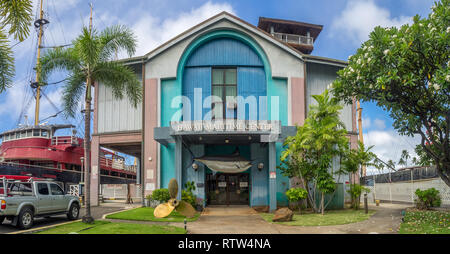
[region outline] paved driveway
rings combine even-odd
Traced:
[[[106,214],[122,210],[130,206],[123,203],[119,203],[103,203],[101,206],[91,207],[91,214],[94,219],[101,219],[104,214]],[[62,223],[68,222],[66,215],[59,215],[57,216],[53,216],[49,218],[35,218],[33,229],[41,227],[54,225]],[[20,230],[13,226],[10,221],[6,220],[0,226],[0,234],[19,232]],[[85,209],[81,207],[80,214],[80,218],[85,215]],[[137,204],[133,206],[139,206]]]
[[[381,204],[381,207],[370,206],[370,209],[378,210],[372,217],[365,221],[345,225],[327,226],[289,226],[269,223],[262,219],[254,210],[247,206],[213,207],[206,208],[199,219],[194,222],[188,223],[188,232],[194,234],[278,234],[341,234],[376,233],[387,234],[396,232],[401,222],[401,211],[409,205],[389,204]]]

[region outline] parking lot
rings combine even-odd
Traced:
[[[95,219],[99,219],[105,214],[126,209],[129,205],[122,203],[103,203],[101,206],[91,207],[91,214]],[[66,215],[59,215],[46,218],[35,218],[33,228],[37,228],[42,227],[68,222]],[[19,229],[11,225],[11,221],[5,220],[1,226],[0,224],[0,234],[16,233],[20,231]],[[81,207],[80,214],[80,218],[85,215],[85,209]]]

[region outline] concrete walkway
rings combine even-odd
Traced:
[[[399,226],[401,222],[401,211],[405,209],[409,205],[389,204],[381,204],[381,207],[371,206],[369,208],[377,211],[372,217],[365,221],[350,224],[331,226],[289,226],[266,222],[258,213],[251,208],[246,206],[232,206],[228,207],[224,206],[210,207],[206,208],[205,210],[197,221],[188,223],[188,232],[192,234],[361,234],[387,234],[397,232]]]

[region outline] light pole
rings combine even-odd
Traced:
[[[84,187],[85,178],[84,180],[84,178],[86,174],[84,172],[84,157],[80,157],[81,165],[81,170],[80,185],[83,184]],[[83,198],[83,203],[85,206],[85,198]],[[82,194],[84,197],[84,191],[83,189]]]

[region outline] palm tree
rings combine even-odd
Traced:
[[[401,164],[407,167],[408,166],[408,162],[407,164],[409,158],[410,158],[409,152],[407,150],[403,150],[401,155],[401,159],[400,159],[399,164]],[[402,163],[400,163],[401,160]]]
[[[22,42],[29,34],[29,26],[32,20],[32,0],[0,0],[0,93],[2,93],[6,88],[11,86],[15,71],[14,64],[14,59],[12,49],[9,45],[8,36],[13,35],[14,39]]]
[[[96,83],[101,83],[112,90],[115,97],[119,99],[123,98],[124,92],[133,104],[135,108],[142,98],[142,89],[140,83],[135,74],[130,68],[117,61],[111,61],[118,50],[125,50],[130,57],[134,54],[136,46],[136,40],[131,30],[123,26],[118,25],[106,28],[101,32],[84,27],[81,34],[72,42],[73,46],[65,49],[57,48],[47,52],[40,60],[40,65],[41,77],[40,84],[43,85],[51,73],[56,70],[64,70],[69,73],[63,91],[63,98],[64,110],[66,117],[74,117],[78,106],[84,95],[85,105],[85,128],[84,147],[86,178],[85,184],[86,210],[86,216],[83,217],[83,222],[91,223],[94,221],[90,212],[90,136],[91,88]]]

